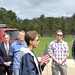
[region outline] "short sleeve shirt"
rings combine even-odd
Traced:
[[[21,44],[17,41],[15,41],[15,42],[11,44],[10,49],[9,55],[13,56],[13,69],[16,68],[14,69],[19,69],[20,67],[20,61],[21,63],[20,56],[20,48],[23,47],[27,47],[27,45],[25,41],[24,40]]]

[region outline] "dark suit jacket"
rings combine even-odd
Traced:
[[[21,60],[20,73],[20,75],[39,75],[35,62],[34,61],[34,57],[32,56],[28,53],[24,55]],[[41,74],[40,75],[42,75],[41,70],[40,63],[38,61],[38,64],[39,70]]]
[[[3,69],[4,70],[6,66],[2,63],[6,62],[11,61],[10,56],[6,54],[6,51],[4,46],[4,42],[3,41],[0,45],[0,69]],[[10,47],[11,43],[9,43],[9,50],[10,52]],[[8,67],[10,68],[8,69],[12,69],[12,65]]]
[[[72,46],[72,55],[75,60],[75,39]]]

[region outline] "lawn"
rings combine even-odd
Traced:
[[[41,36],[40,41],[38,48],[34,49],[35,54],[39,57],[43,55],[42,54],[44,50],[46,47],[46,45],[47,47],[49,43],[53,40],[55,40],[55,37],[42,37]],[[68,41],[69,49],[69,57],[68,58],[72,59],[72,54],[71,50],[74,38],[72,37],[66,37],[62,39],[65,40],[67,43]]]

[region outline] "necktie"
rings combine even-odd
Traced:
[[[6,52],[8,56],[8,46],[6,42]]]

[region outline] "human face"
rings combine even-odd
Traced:
[[[19,42],[20,41],[24,41],[25,35],[25,33],[19,32],[18,37]]]
[[[62,32],[58,32],[56,35],[57,40],[60,41],[62,40],[63,33]]]
[[[39,37],[37,35],[36,37],[32,42],[32,46],[33,48],[37,48],[39,44]]]
[[[4,38],[4,42],[7,43],[8,43],[10,38],[9,39],[9,35],[5,35]]]

